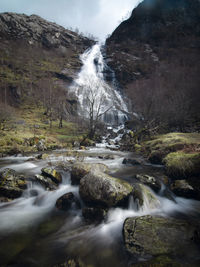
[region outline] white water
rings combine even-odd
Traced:
[[[92,48],[88,50],[81,56],[81,60],[83,64],[83,66],[77,78],[74,82],[70,89],[71,94],[75,95],[77,97],[79,104],[79,108],[78,112],[80,116],[89,117],[90,108],[93,102],[94,119],[99,114],[105,113],[100,118],[105,122],[111,124],[119,124],[123,123],[127,118],[126,112],[128,112],[127,107],[122,97],[113,85],[108,85],[104,80],[103,72],[105,71],[107,67],[103,60],[103,56],[101,52],[101,48],[99,44],[95,44]]]

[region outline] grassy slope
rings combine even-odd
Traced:
[[[33,144],[32,146],[26,144],[26,139],[33,139],[35,135],[36,139],[45,139],[46,145],[48,149],[52,149],[57,147],[70,147],[74,141],[80,141],[83,137],[84,131],[81,129],[74,123],[63,121],[63,128],[59,129],[58,126],[58,121],[54,121],[51,130],[49,124],[46,123],[47,120],[43,114],[45,110],[41,107],[39,107],[28,105],[24,105],[19,108],[15,110],[15,114],[13,118],[7,125],[4,131],[0,131],[0,153],[11,153],[17,151],[25,152],[32,151],[37,151]],[[33,126],[36,125],[36,127]]]

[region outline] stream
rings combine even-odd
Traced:
[[[130,198],[128,208],[120,208],[118,207],[110,209],[106,218],[102,223],[96,224],[87,223],[82,216],[81,209],[72,208],[70,211],[60,211],[55,208],[56,201],[59,197],[68,192],[72,192],[80,199],[78,186],[71,185],[70,172],[62,170],[62,182],[56,191],[46,191],[41,185],[34,182],[29,182],[28,189],[24,191],[22,197],[7,203],[0,203],[0,252],[1,266],[53,266],[64,262],[68,259],[80,258],[87,266],[103,267],[118,266],[128,266],[128,258],[124,249],[122,231],[123,223],[126,218],[151,214],[155,215],[191,218],[195,218],[199,216],[200,206],[200,202],[173,196],[174,200],[170,200],[164,196],[165,186],[163,186],[158,194],[153,193],[162,204],[158,207],[151,207],[147,199],[141,209],[137,210],[134,201]],[[0,159],[0,167],[13,169],[27,177],[32,177],[36,174],[40,173],[42,167],[55,165],[59,162],[75,161],[79,154],[79,160],[90,163],[103,163],[109,167],[109,173],[113,176],[134,183],[135,174],[144,173],[158,177],[164,177],[164,171],[163,166],[158,166],[150,164],[140,155],[128,152],[115,151],[101,145],[84,151],[76,150],[76,157],[68,151],[57,151],[49,153],[46,160],[30,160],[34,155],[27,157],[19,155],[15,157],[8,157]],[[131,157],[141,161],[141,165],[130,166],[122,163],[123,159]],[[109,155],[113,157],[106,159],[101,159],[105,155]],[[85,205],[81,202],[82,207]]]

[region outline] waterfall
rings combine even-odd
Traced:
[[[103,72],[108,68],[105,63],[101,51],[101,47],[99,44],[95,44],[92,48],[85,51],[81,56],[81,60],[83,65],[80,72],[70,88],[70,94],[74,95],[77,99],[79,104],[78,107],[78,114],[89,119],[92,111],[93,118],[99,117],[99,119],[108,124],[115,125],[122,124],[127,119],[127,115],[128,110],[126,104],[118,90],[117,91],[114,85],[114,81],[111,86],[105,82]]]

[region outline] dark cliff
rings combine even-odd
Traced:
[[[197,0],[145,0],[134,9],[129,19],[121,23],[107,40],[106,43],[108,65],[115,71],[116,76],[124,91],[132,101],[134,110],[141,113],[147,120],[152,119],[157,121],[158,123],[163,122],[174,129],[185,128],[191,123],[195,124],[199,121],[200,111],[198,103],[200,99],[199,87],[200,53],[200,2]]]
[[[48,82],[53,88],[57,84],[66,88],[80,69],[81,63],[79,58],[80,54],[94,43],[93,41],[81,36],[54,23],[45,20],[36,15],[28,16],[24,14],[6,13],[0,13],[0,58],[1,62],[0,67],[0,96],[2,102],[8,102],[8,104],[15,104],[20,103],[28,98],[32,99],[41,92],[41,88],[42,84],[46,83],[45,78]]]

